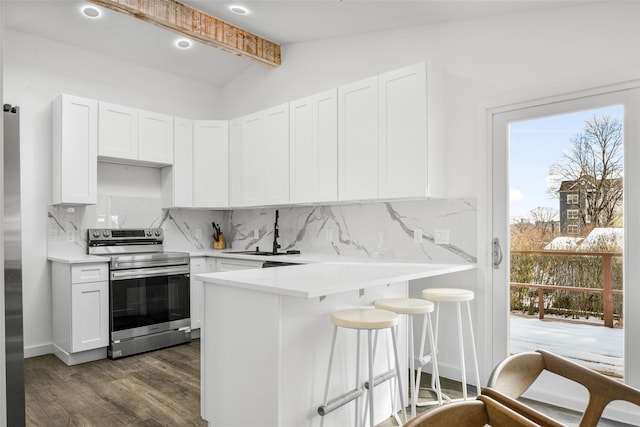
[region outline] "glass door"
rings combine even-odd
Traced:
[[[637,357],[628,357],[640,350],[640,315],[632,308],[640,302],[640,287],[634,285],[640,275],[639,263],[625,262],[640,256],[640,244],[633,239],[640,231],[639,225],[629,219],[640,214],[640,194],[628,190],[640,184],[640,176],[635,167],[623,167],[640,159],[638,120],[628,120],[640,115],[639,90],[632,85],[617,90],[605,90],[509,106],[490,112],[491,146],[491,187],[488,198],[492,234],[484,238],[499,245],[495,252],[504,254],[502,262],[491,266],[490,283],[491,304],[489,314],[492,333],[491,356],[493,367],[510,353],[545,348],[575,359],[584,358],[585,352],[596,352],[605,339],[591,333],[578,333],[579,328],[594,327],[583,323],[599,323],[599,330],[616,336],[605,348],[616,347],[618,366],[612,373],[634,386],[640,385],[640,364]],[[619,126],[620,142],[617,165],[616,173],[607,176],[604,170],[589,171],[586,167],[588,131],[602,136],[604,128]],[[572,384],[550,375],[534,385],[528,394],[531,398],[579,410],[585,407],[586,393]],[[621,198],[604,210],[596,209],[596,205],[619,189]],[[599,369],[609,363],[602,351],[596,356],[588,356]],[[612,235],[621,238],[620,250],[605,248],[603,242],[615,246]],[[570,343],[569,338],[581,341],[586,350]],[[591,254],[576,255],[579,245]],[[604,190],[603,184],[618,186]],[[559,140],[568,142],[562,149]],[[591,147],[591,154],[598,155]]]

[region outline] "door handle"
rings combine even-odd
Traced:
[[[493,240],[492,249],[493,267],[494,269],[498,269],[503,259],[503,254],[501,246],[498,238],[494,238]]]

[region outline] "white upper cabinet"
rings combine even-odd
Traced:
[[[242,179],[242,119],[237,119],[229,121],[229,203],[230,207],[243,206],[242,195],[243,190]]]
[[[193,207],[193,121],[179,118],[175,118],[173,127],[174,135],[173,139],[174,153],[173,165],[170,167],[166,167],[161,170],[161,178],[163,207],[168,208],[176,207],[181,208]]]
[[[241,167],[242,185],[242,206],[259,206],[283,204],[289,203],[289,112],[288,103],[242,117],[242,147],[241,151],[242,163]]]
[[[99,102],[99,146],[98,155],[105,158],[113,158],[133,160],[138,160],[138,110],[129,107],[112,104],[104,102]]]
[[[103,102],[99,102],[99,117],[98,154],[102,160],[116,162],[156,165],[170,165],[173,161],[173,120],[170,116]]]
[[[446,196],[442,180],[443,164],[442,124],[443,105],[441,69],[424,63],[419,63],[338,88],[339,182],[339,201],[407,198],[440,197]]]
[[[229,206],[228,187],[229,182],[228,175],[228,122],[223,120],[212,120],[208,121],[194,121],[193,154],[193,206],[205,208],[225,208]]]
[[[394,198],[425,197],[427,193],[427,89],[426,63],[422,63],[383,74],[378,76],[379,93],[379,198],[385,199]]]
[[[351,200],[378,199],[379,171],[378,122],[378,77],[374,77],[338,87],[338,166],[339,187],[338,195],[340,201]]]
[[[139,111],[138,115],[139,123],[139,131],[138,160],[148,162],[160,164],[172,164],[174,156],[174,133],[173,131],[174,121],[172,116],[146,111]]]
[[[291,203],[329,202],[337,201],[338,156],[337,105],[337,90],[333,89],[316,95],[289,103],[290,123],[289,143],[290,165],[290,193]]]
[[[64,94],[57,97],[52,103],[52,204],[97,204],[97,163],[98,131],[98,101]]]

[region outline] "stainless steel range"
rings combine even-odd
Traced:
[[[163,252],[163,230],[159,228],[150,229],[88,229],[88,254],[111,256],[109,285],[110,311],[110,343],[108,349],[108,357],[114,359],[152,350],[189,342],[191,338],[190,315],[190,258],[188,253],[176,252]]]

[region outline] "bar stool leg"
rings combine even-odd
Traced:
[[[438,405],[441,406],[442,404],[442,395],[441,384],[439,376],[439,371],[437,359],[437,354],[431,321],[430,313],[425,313],[425,325],[428,321],[428,332],[430,340],[430,345],[432,350],[431,354],[432,358],[431,360],[433,368],[432,369],[432,377],[435,377],[437,388],[435,388],[438,399]]]
[[[434,345],[435,345],[432,349],[432,353],[436,353],[437,352],[439,324],[440,304],[438,300],[436,303],[435,301],[435,314],[436,316],[434,330],[435,328],[434,335]],[[436,389],[435,379],[433,375],[432,376],[431,381],[431,385],[432,389]]]
[[[375,387],[374,388],[373,365],[373,344],[372,340],[373,332],[372,330],[368,330],[368,350],[369,372],[369,423],[370,427],[374,427],[374,395],[373,391]]]
[[[473,325],[471,315],[470,304],[468,300],[466,303],[467,309],[467,313],[469,321],[469,326],[471,341],[472,352],[474,364],[475,371],[476,387],[476,394],[479,395],[480,393],[480,381],[478,365],[477,358],[475,343],[475,338],[473,329]]]
[[[357,330],[357,334],[356,357],[356,371],[355,376],[354,389],[359,388],[360,376],[360,361],[361,341],[360,330]],[[358,426],[359,421],[360,411],[359,407],[360,399],[355,399],[355,417],[354,426]]]
[[[460,357],[461,369],[463,400],[467,400],[467,388],[466,373],[464,353],[464,345],[462,325],[461,310],[460,303],[456,303],[457,314],[458,328],[458,337],[460,352]]]
[[[410,380],[411,402],[411,416],[413,419],[416,415],[416,404],[417,398],[416,391],[417,385],[416,387],[415,360],[415,356],[413,328],[413,316],[408,316],[409,347],[410,357]],[[424,336],[422,339],[424,340]]]
[[[338,327],[334,326],[333,330],[329,361],[327,378],[326,382],[323,402],[325,407],[328,402],[328,393],[330,382],[332,367],[333,358],[335,347],[337,332]],[[324,423],[324,417],[321,417],[320,427],[322,427]]]
[[[432,373],[432,384],[431,388],[436,392],[438,399],[438,405],[442,406],[442,397],[441,384],[439,376],[439,371],[437,361],[437,349],[435,341],[433,327],[430,313],[425,313],[423,319],[423,324],[421,341],[419,354],[421,363],[418,368],[417,377],[415,380],[415,389],[419,391],[420,387],[422,368],[425,363],[423,361],[425,342],[425,337],[428,333],[431,352],[431,362],[433,366]],[[418,404],[418,396],[416,391],[415,400],[411,403],[417,406],[426,406],[430,403]]]
[[[407,417],[405,407],[404,395],[401,390],[403,390],[402,385],[400,368],[399,359],[399,355],[397,341],[397,326],[391,328],[392,338],[394,351],[396,372],[396,376],[400,398],[403,416],[405,424],[407,421]]]

